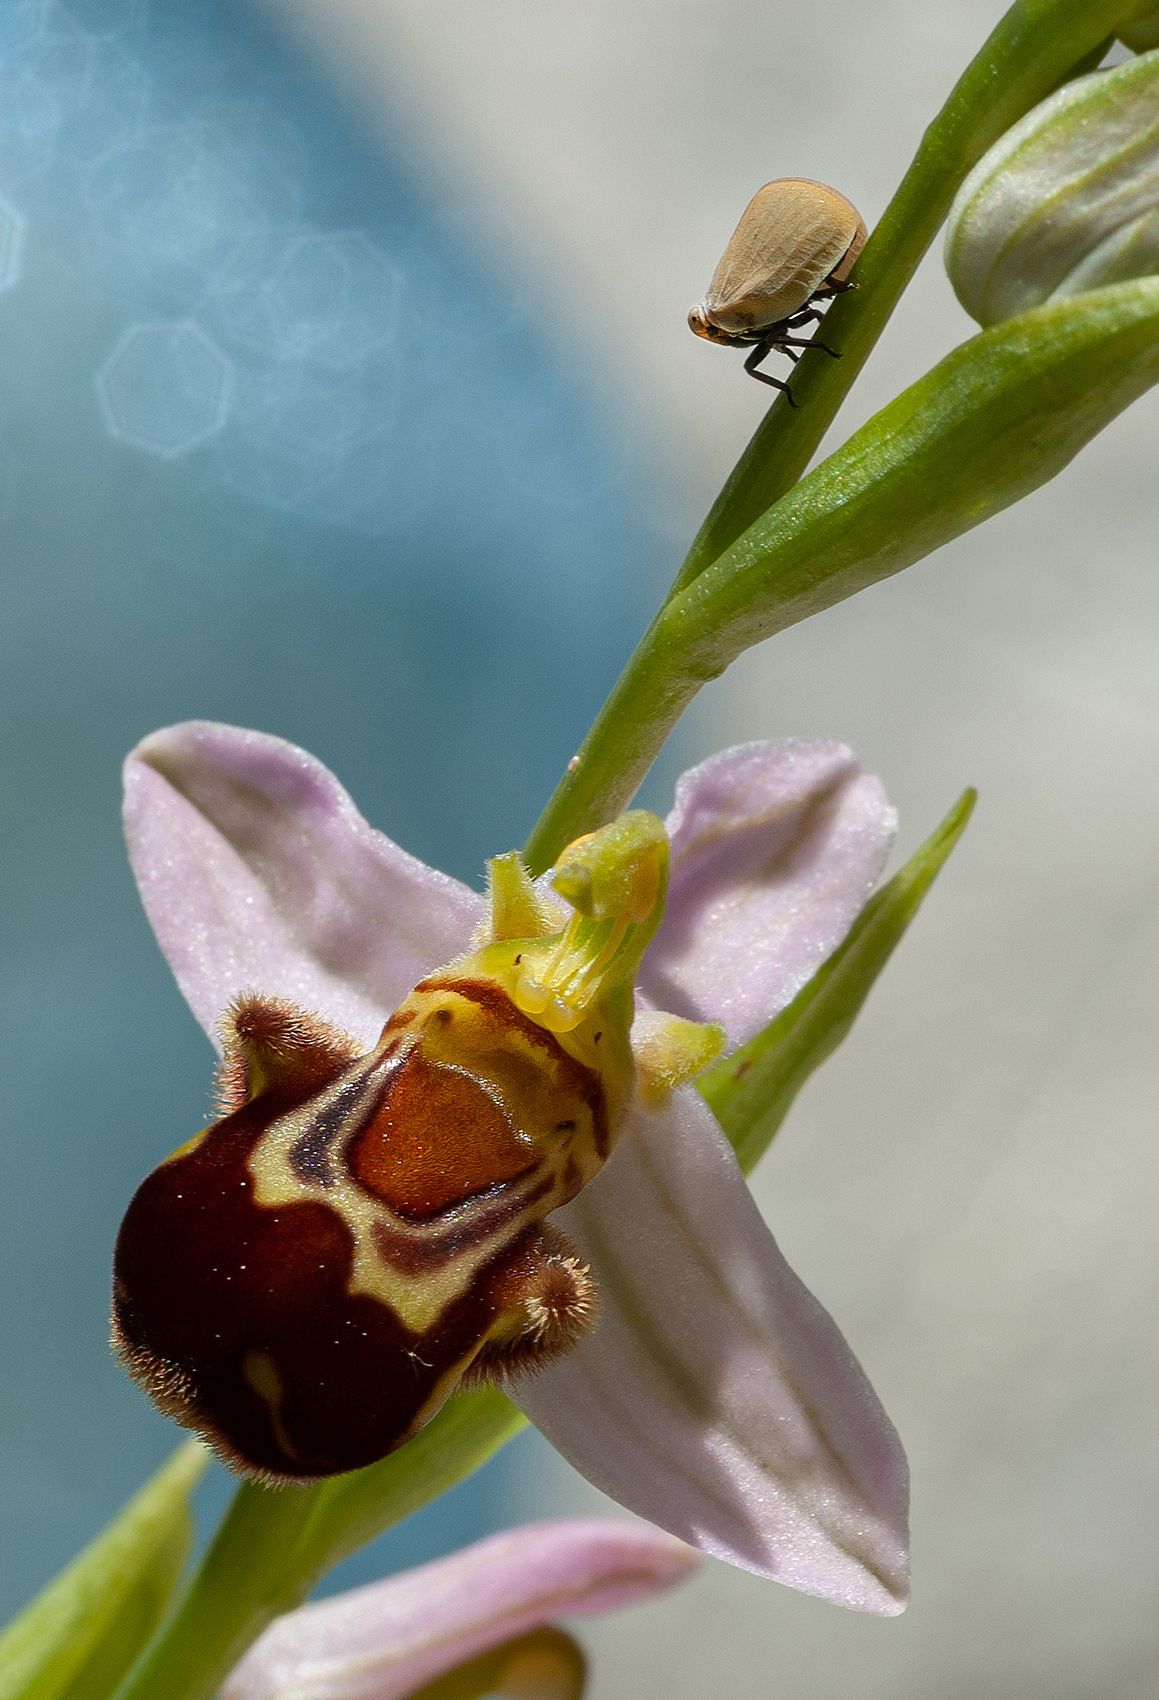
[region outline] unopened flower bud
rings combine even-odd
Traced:
[[[1159,51],[1070,82],[1029,113],[987,153],[964,182],[950,212],[945,259],[950,279],[963,306],[984,327],[1056,298],[1159,271]]]
[[[1141,16],[1119,26],[1116,33],[1121,41],[1135,52],[1140,54],[1159,46],[1159,7]]]

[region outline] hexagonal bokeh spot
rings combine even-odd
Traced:
[[[401,288],[400,271],[383,251],[358,232],[324,233],[308,229],[264,233],[252,240],[219,277],[214,287],[215,309],[227,334],[242,344],[281,359],[302,359],[336,369],[348,369],[391,339],[397,320]]]
[[[298,362],[286,362],[251,370],[241,367],[231,426],[215,444],[214,459],[225,481],[254,500],[291,511],[302,511],[323,481],[339,474],[349,443],[368,427],[363,417],[364,403],[357,387],[327,371]]]
[[[116,439],[163,458],[174,458],[213,436],[223,427],[229,414],[233,383],[232,365],[196,322],[184,320],[172,322],[137,322],[125,331],[97,376],[97,392],[108,431]]]
[[[62,158],[86,164],[111,145],[115,138],[138,125],[148,104],[149,84],[143,68],[114,41],[102,39],[78,26],[61,21],[59,26],[6,52],[0,45],[0,151],[7,173],[35,174]]]
[[[272,221],[294,216],[300,190],[292,172],[283,169],[283,160],[294,157],[292,146],[271,118],[261,134],[246,109],[210,120],[152,125],[130,131],[87,167],[83,177],[88,208],[103,233],[149,263],[196,273],[196,294],[203,292],[206,281]]]
[[[0,197],[0,294],[14,287],[22,275],[26,222],[23,215]]]

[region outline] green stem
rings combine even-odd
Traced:
[[[473,1472],[525,1425],[525,1419],[497,1389],[481,1388],[458,1395],[408,1446],[365,1470],[302,1487],[269,1488],[247,1481],[237,1489],[229,1510],[177,1606],[116,1693],[115,1700],[212,1700],[229,1670],[274,1617],[299,1605],[327,1569]]]
[[[803,360],[793,376],[794,411],[781,396],[769,409],[717,499],[688,553],[671,593],[677,595],[789,489],[803,473],[945,217],[960,182],[991,145],[1023,115],[1099,52],[1120,21],[1147,7],[1124,0],[1020,0],[1003,17],[928,128],[913,161],[856,265],[857,290],[837,299],[827,311],[824,337],[841,351],[841,360]]]
[[[583,833],[605,823],[628,806],[668,733],[710,675],[693,676],[682,670],[664,635],[662,619],[658,616],[641,640],[526,843],[522,854],[533,872],[539,873],[552,864],[566,844]]]
[[[275,1615],[296,1606],[306,1595],[316,1576],[301,1563],[303,1539],[311,1517],[312,1488],[266,1489],[247,1482],[239,1487],[209,1549],[162,1635],[151,1645],[118,1692],[118,1699],[210,1700],[226,1673]]]

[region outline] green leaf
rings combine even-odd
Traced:
[[[457,1394],[415,1438],[379,1463],[347,1475],[304,1486],[265,1487],[253,1482],[243,1483],[178,1607],[117,1692],[117,1700],[211,1700],[228,1670],[274,1617],[299,1605],[327,1569],[476,1470],[526,1423],[520,1412],[496,1389],[485,1387]]]
[[[963,832],[973,808],[976,793],[968,789],[926,843],[868,903],[841,946],[770,1025],[699,1079],[700,1090],[733,1145],[744,1172],[750,1172],[773,1139],[802,1085],[847,1036],[872,987],[919,908],[927,892]]]
[[[1135,52],[1140,53],[1159,47],[1159,10],[1151,8],[1118,29],[1116,33],[1121,41]]]
[[[0,1635],[0,1700],[106,1700],[155,1627],[186,1560],[192,1539],[189,1497],[208,1460],[199,1442],[184,1444],[111,1523]]]
[[[689,681],[719,673],[745,648],[905,568],[1046,483],[1125,407],[1159,380],[1159,279],[1149,277],[1046,304],[970,339],[884,408],[765,515],[664,612],[652,641]]]

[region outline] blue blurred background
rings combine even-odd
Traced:
[[[5,852],[0,1032],[4,1151],[0,1416],[0,1607],[11,1610],[94,1532],[174,1442],[174,1433],[112,1364],[105,1342],[109,1253],[121,1209],[140,1176],[199,1123],[209,1092],[210,1051],[172,986],[140,915],[118,835],[119,761],[138,737],[157,725],[197,715],[273,729],[315,751],[337,771],[368,815],[414,852],[476,882],[486,856],[519,840],[587,723],[657,589],[658,552],[621,480],[622,448],[595,425],[593,400],[460,240],[450,208],[434,214],[393,161],[262,15],[236,3],[4,0],[0,15],[0,514],[4,537],[0,673]],[[445,1549],[502,1521],[518,1444],[471,1483],[332,1578],[333,1587]],[[209,1513],[227,1492],[221,1477],[205,1490]]]

